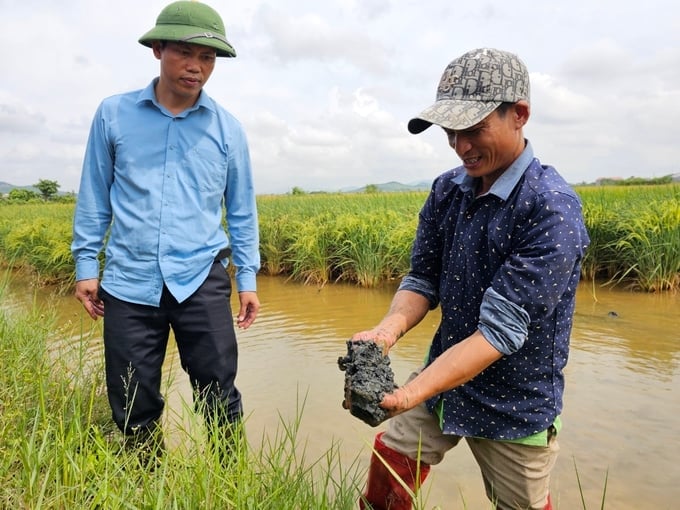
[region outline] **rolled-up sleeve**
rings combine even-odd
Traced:
[[[439,295],[434,285],[430,282],[428,280],[420,279],[412,275],[406,275],[400,283],[398,290],[407,290],[418,293],[426,298],[429,303],[430,309],[436,308],[439,302]]]
[[[529,314],[522,308],[506,299],[490,287],[485,292],[480,310],[480,315],[478,329],[489,343],[497,350],[505,355],[509,355],[519,350],[524,344],[527,338],[530,319]]]

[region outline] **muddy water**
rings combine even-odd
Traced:
[[[601,507],[603,494],[606,508],[625,510],[680,508],[680,296],[639,294],[584,285],[579,290],[570,361],[566,371],[567,384],[560,455],[551,485],[555,508],[566,509],[583,508],[582,496],[588,509]],[[337,368],[337,358],[345,353],[345,340],[354,332],[372,326],[385,313],[394,289],[365,290],[339,284],[320,288],[298,285],[278,278],[259,278],[259,293],[263,306],[259,320],[247,331],[240,333],[240,368],[237,383],[244,396],[249,440],[258,444],[263,434],[272,437],[284,422],[289,424],[301,415],[298,441],[306,443],[306,457],[311,460],[323,455],[334,442],[341,444],[340,454],[346,467],[356,459],[361,467],[367,467],[368,446],[377,430],[354,418],[341,408],[343,375]],[[425,507],[447,510],[489,508],[478,471],[466,445],[462,444],[436,466],[424,487]],[[397,380],[402,381],[423,358],[439,317],[434,313],[406,336],[390,354]],[[6,295],[5,305],[26,306],[33,300],[56,306],[61,322],[90,327],[91,323],[71,296],[60,298],[41,292],[37,295],[18,281]],[[180,366],[172,343],[165,363],[170,423],[190,401],[190,388]]]

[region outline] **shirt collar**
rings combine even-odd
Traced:
[[[534,157],[533,149],[529,141],[525,139],[526,144],[524,149],[520,155],[501,175],[493,184],[487,194],[493,194],[504,200],[506,200],[527,168]],[[461,173],[453,179],[460,185],[461,190],[465,192],[470,191],[475,189],[475,179],[465,173]]]
[[[144,102],[148,102],[152,104],[162,111],[167,113],[167,110],[158,103],[155,93],[155,87],[158,82],[159,78],[155,77],[146,88],[142,89],[137,99],[137,104],[140,104]],[[216,112],[214,106],[208,95],[201,89],[197,103],[177,116],[178,117],[183,117],[200,108],[205,108],[213,112]]]

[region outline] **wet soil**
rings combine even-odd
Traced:
[[[352,415],[374,427],[385,421],[388,417],[387,411],[379,406],[385,394],[393,391],[396,387],[394,383],[394,376],[388,355],[383,355],[381,347],[372,341],[346,341],[347,347],[347,352],[346,356],[338,358],[339,369],[345,372],[343,407],[349,410]]]

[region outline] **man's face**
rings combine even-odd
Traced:
[[[201,45],[169,41],[164,44],[157,42],[152,43],[154,54],[161,62],[161,79],[168,88],[176,95],[187,97],[196,97],[211,75],[215,65],[216,57],[215,49]]]
[[[450,145],[461,159],[468,175],[480,178],[487,182],[489,187],[510,165],[521,153],[524,148],[524,138],[521,129],[528,119],[529,107],[525,102],[520,102],[509,107],[505,113],[501,114],[496,110],[479,123],[467,129],[461,130],[452,130],[444,128]]]

